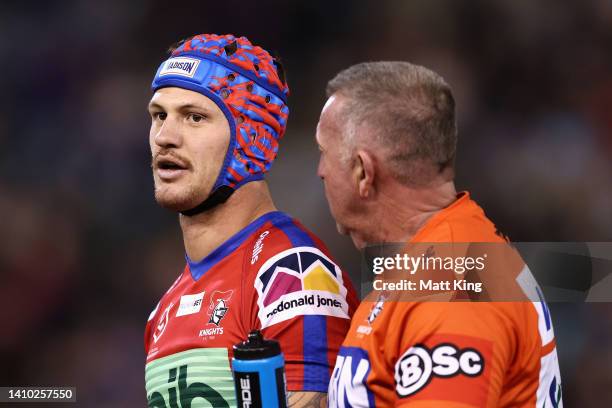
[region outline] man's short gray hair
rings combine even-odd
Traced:
[[[375,143],[387,152],[385,160],[397,180],[408,185],[426,185],[432,177],[448,169],[453,173],[457,139],[457,128],[455,114],[455,101],[450,87],[441,76],[426,68],[406,62],[386,62],[368,62],[354,65],[340,72],[327,84],[327,97],[336,94],[344,97],[346,102],[341,117],[346,120],[343,130],[344,141],[348,148],[352,148],[358,133],[360,138],[365,137],[365,131],[369,132],[367,143]]]

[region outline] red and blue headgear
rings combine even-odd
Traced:
[[[173,51],[170,57],[160,65],[152,83],[153,92],[164,87],[178,87],[201,93],[213,101],[221,110],[229,122],[230,138],[228,149],[220,172],[207,200],[195,208],[181,213],[188,215],[196,214],[226,200],[232,192],[247,182],[261,180],[272,164],[278,151],[278,143],[285,131],[289,112],[287,97],[289,93],[280,64],[259,46],[254,46],[247,38],[228,35],[201,34],[190,38]]]

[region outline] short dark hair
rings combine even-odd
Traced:
[[[358,126],[365,124],[377,143],[389,152],[387,162],[396,178],[403,183],[420,185],[428,183],[433,176],[450,169],[449,175],[453,176],[457,139],[457,127],[455,113],[455,101],[450,87],[441,76],[424,67],[405,62],[368,62],[354,65],[338,73],[327,85],[327,97],[336,94],[346,97],[346,104],[342,115],[353,130],[345,129],[344,134],[354,132]]]

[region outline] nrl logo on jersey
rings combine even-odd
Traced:
[[[208,323],[216,324],[214,325],[220,326],[221,321],[229,310],[229,301],[233,293],[233,290],[226,291],[214,291],[211,296],[210,306],[209,306],[207,314],[210,316]]]
[[[376,302],[373,306],[367,319],[368,324],[371,325],[378,316],[382,311],[384,306],[384,302],[387,300],[387,296],[383,295],[385,294],[380,294]]]

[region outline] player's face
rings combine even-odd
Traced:
[[[320,153],[320,157],[318,169],[318,175],[323,181],[325,193],[332,215],[336,221],[338,230],[342,234],[349,234],[357,248],[362,248],[366,243],[362,236],[361,227],[363,215],[359,210],[359,199],[357,187],[352,173],[352,163],[354,159],[346,157],[346,148],[342,134],[344,128],[345,128],[341,114],[343,101],[341,97],[332,95],[323,108],[319,122],[317,126],[316,138]]]
[[[163,207],[177,211],[184,211],[196,206],[207,198],[218,176],[227,151],[230,137],[230,129],[226,118],[218,106],[210,99],[199,93],[176,87],[168,87],[156,91],[149,104],[148,109],[152,120],[149,139],[152,157],[152,164],[156,201]]]

